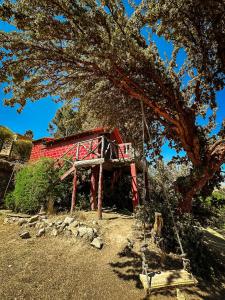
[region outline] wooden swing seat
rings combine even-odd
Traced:
[[[161,289],[171,288],[186,287],[195,285],[199,282],[193,277],[193,275],[182,269],[183,270],[175,270],[163,271],[159,273],[161,274],[156,274],[152,277],[150,278],[149,276],[150,284],[149,282],[151,291]],[[145,274],[140,274],[139,277],[145,290],[149,289],[148,288],[148,284],[147,279]]]

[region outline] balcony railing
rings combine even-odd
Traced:
[[[71,157],[75,161],[79,161],[99,159],[110,160],[110,161],[117,160],[125,161],[126,160],[132,160],[134,157],[134,151],[132,147],[131,143],[127,143],[119,144],[106,138],[105,136],[101,136],[96,138],[75,143],[72,147],[65,152],[58,160],[62,159],[62,158],[67,156]]]

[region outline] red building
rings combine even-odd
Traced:
[[[53,139],[55,138],[44,138],[33,141],[33,146],[30,158],[30,161],[34,161],[44,157],[54,158],[58,164],[59,163],[72,158],[71,168],[60,178],[62,180],[72,173],[74,173],[73,188],[73,192],[71,204],[71,210],[75,208],[76,196],[77,174],[77,168],[91,168],[91,209],[98,209],[99,218],[102,218],[102,203],[103,169],[112,172],[112,182],[114,181],[119,169],[123,169],[129,166],[132,178],[131,184],[133,195],[133,208],[138,204],[138,198],[136,176],[136,169],[134,159],[134,152],[131,143],[124,143],[118,129],[110,130],[106,128],[97,128],[95,129],[83,132],[63,138]]]

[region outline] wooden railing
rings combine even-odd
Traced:
[[[101,136],[96,138],[87,140],[80,142],[75,143],[72,147],[65,152],[63,156],[56,160],[66,160],[66,157],[71,157],[73,161],[77,161],[77,162],[81,161],[102,159],[109,160],[128,160],[134,158],[134,152],[131,143],[127,143],[119,144],[106,138],[105,136]]]

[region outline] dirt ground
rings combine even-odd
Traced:
[[[102,250],[95,249],[80,239],[61,236],[54,237],[50,236],[35,238],[34,229],[30,230],[32,238],[25,240],[21,239],[18,235],[22,228],[15,224],[3,224],[4,215],[0,213],[0,300],[44,299],[59,300],[67,300],[71,299],[78,300],[88,299],[111,300],[134,300],[145,299],[145,293],[140,284],[138,276],[141,271],[141,260],[139,251],[137,246],[129,253],[123,252],[124,247],[127,243],[127,238],[133,238],[133,226],[134,221],[132,217],[116,213],[109,212],[103,214],[103,220],[99,222],[100,231],[102,232],[104,241],[104,246]],[[186,299],[192,300],[205,299],[225,299],[225,291],[219,285],[216,287],[206,284],[204,286],[196,287],[185,291]],[[176,299],[175,295],[175,291],[167,291],[157,294],[153,294],[150,299],[153,300]],[[154,249],[150,254],[153,263],[157,265],[162,263],[162,257]],[[87,212],[82,214],[82,219],[91,222],[96,219],[96,213]],[[61,219],[66,216],[61,215],[54,218]]]

